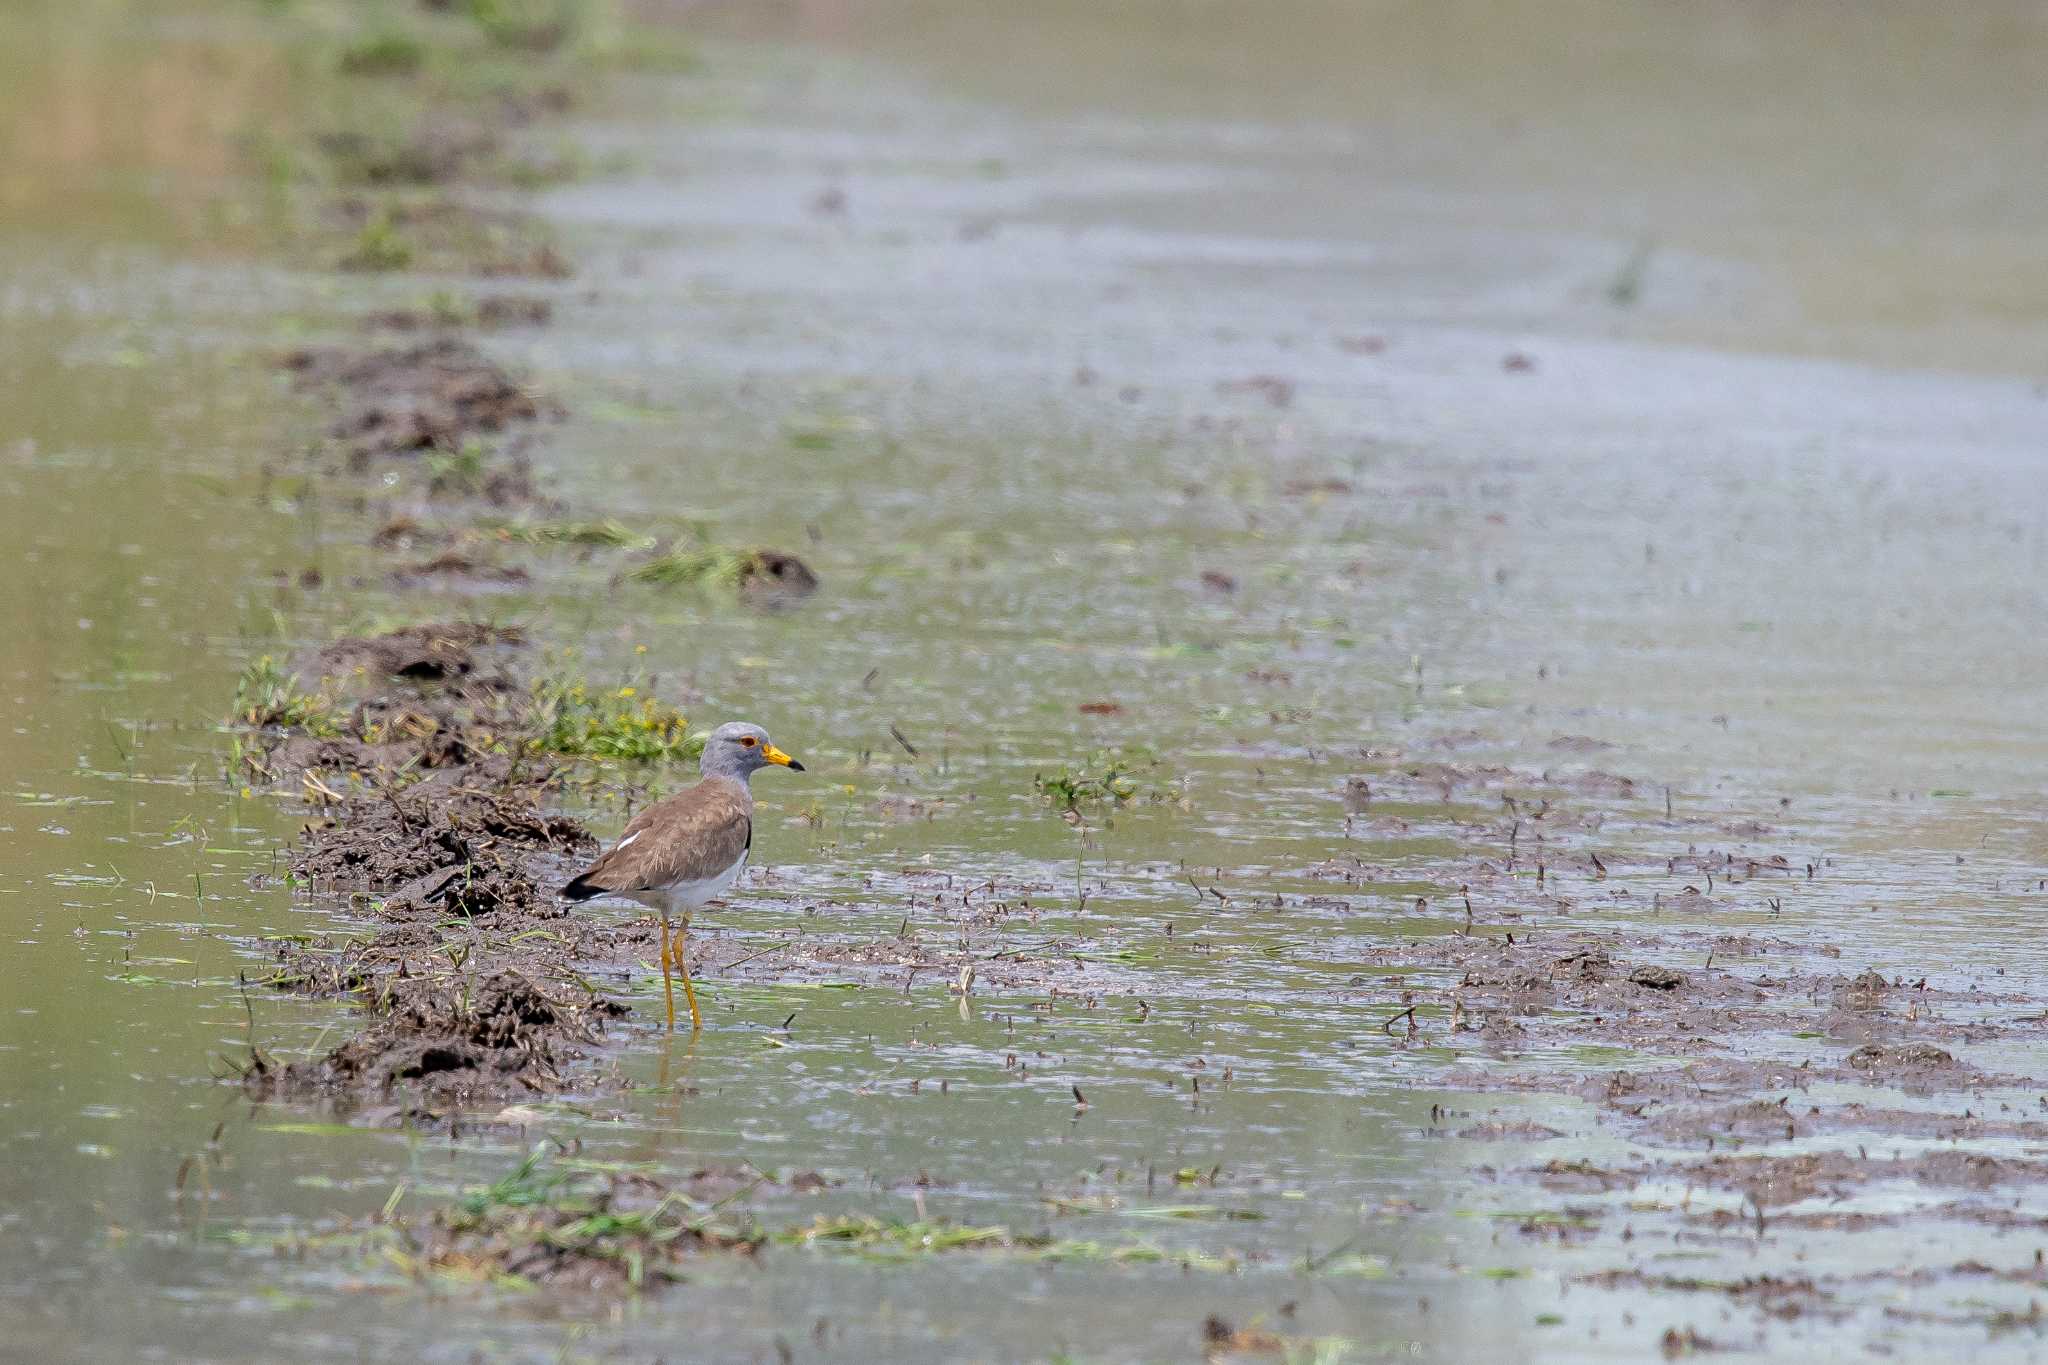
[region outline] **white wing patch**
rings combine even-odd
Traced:
[[[615,848],[622,850],[637,840],[644,831],[636,831],[620,840]]]

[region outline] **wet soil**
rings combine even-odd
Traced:
[[[1443,1134],[1502,1146],[1480,1177],[1571,1201],[1568,1218],[1527,1221],[1524,1236],[1610,1249],[1642,1265],[1574,1276],[1585,1287],[1712,1293],[1768,1319],[1850,1316],[1888,1285],[1938,1286],[1977,1273],[2033,1284],[2040,1267],[1922,1267],[1877,1275],[1710,1278],[1656,1270],[1657,1250],[1711,1227],[1749,1239],[1884,1226],[1939,1240],[1943,1226],[2048,1227],[2036,1207],[2048,1165],[2032,1153],[2048,1132],[2048,995],[2039,981],[1992,970],[1961,983],[1931,959],[1925,972],[1853,967],[1853,949],[1771,929],[1792,889],[1837,874],[1831,856],[1774,846],[1766,819],[1705,819],[1674,810],[1661,785],[1594,769],[1527,770],[1422,762],[1381,752],[1340,791],[1354,829],[1447,835],[1472,852],[1445,860],[1456,895],[1414,906],[1445,929],[1367,948],[1379,1031],[1406,1049],[1449,1050],[1459,1060],[1443,1079],[1454,1091],[1548,1093],[1585,1104],[1604,1141],[1626,1143],[1629,1160],[1515,1156],[1514,1147],[1566,1138],[1563,1129],[1506,1117],[1440,1119]],[[1340,887],[1396,880],[1395,869],[1344,856],[1305,870]],[[1589,1070],[1583,1058],[1600,1050],[1630,1057],[1624,1068]],[[1683,853],[1630,853],[1658,841],[1683,843]],[[1605,747],[1574,741],[1559,752],[1591,754]]]

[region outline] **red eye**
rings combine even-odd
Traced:
[[[757,741],[753,736],[742,736],[739,741],[743,746],[750,747],[754,747]]]

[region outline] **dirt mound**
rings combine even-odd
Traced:
[[[527,583],[532,576],[524,567],[496,564],[452,549],[432,558],[400,567],[392,572],[391,579],[396,586],[409,587],[431,585],[474,588],[509,587]]]
[[[428,909],[472,916],[551,903],[525,868],[534,852],[577,854],[594,852],[598,843],[578,821],[540,809],[535,788],[486,789],[431,782],[348,799],[324,821],[308,827],[291,858],[292,872],[317,887],[386,894],[385,915],[396,916]]]
[[[559,1089],[563,1084],[561,1068],[600,1041],[605,1021],[625,1015],[625,1007],[580,985],[555,980],[544,987],[515,969],[498,969],[485,976],[448,967],[443,957],[443,970],[431,976],[389,974],[355,981],[353,989],[369,994],[374,1020],[368,1028],[318,1058],[278,1065],[257,1054],[242,1078],[246,1090],[260,1097],[363,1097],[387,1094],[404,1084],[436,1103],[462,1102]]]
[[[317,137],[316,146],[330,159],[338,176],[346,181],[375,186],[417,186],[441,184],[461,178],[480,161],[495,154],[499,145],[496,135],[481,126],[443,121],[424,124],[406,137],[379,138],[356,132],[330,132]]]
[[[814,593],[821,584],[817,574],[795,555],[771,549],[756,549],[747,554],[739,571],[739,588],[743,598],[758,606],[773,606],[797,601]]]
[[[364,320],[367,327],[396,332],[426,332],[471,326],[488,330],[549,325],[553,318],[553,304],[545,298],[509,294],[487,296],[476,301],[473,307],[405,308],[385,309],[368,314]]]
[[[1936,1082],[1953,1082],[1958,1073],[1969,1074],[1971,1070],[1945,1049],[1926,1043],[1885,1044],[1871,1043],[1858,1048],[1847,1056],[1846,1065],[1854,1072],[1895,1085],[1917,1087]]]
[[[477,676],[487,649],[524,646],[525,636],[519,629],[479,623],[425,623],[367,637],[344,637],[323,647],[296,671],[304,682],[359,677],[375,680],[402,679],[440,683]]]
[[[239,708],[238,720],[256,726],[255,741],[242,755],[251,775],[264,781],[299,778],[316,802],[339,803],[350,795],[331,784],[337,775],[386,782],[461,768],[477,782],[531,786],[548,776],[521,766],[518,738],[529,709],[530,691],[511,670],[509,656],[525,639],[517,629],[474,623],[442,623],[409,627],[380,635],[339,639],[294,665],[287,676],[263,679]]]
[[[518,632],[484,624],[439,623],[334,641],[303,662],[292,677],[318,679],[317,695],[271,683],[281,719],[259,731],[271,747],[250,759],[253,772],[297,780],[320,812],[290,854],[291,873],[313,889],[357,892],[376,900],[358,908],[376,923],[368,934],[287,943],[269,985],[303,995],[361,1000],[371,1018],[362,1032],[321,1056],[280,1065],[256,1052],[242,1078],[253,1094],[357,1101],[405,1086],[442,1105],[561,1087],[562,1066],[585,1055],[607,1021],[627,1011],[582,980],[584,963],[617,957],[602,923],[569,915],[552,892],[556,860],[592,854],[598,843],[578,821],[545,807],[558,770],[530,756],[530,690],[510,669],[506,655],[524,641]]]
[[[406,347],[365,350],[335,347],[302,349],[287,355],[283,366],[296,375],[299,387],[335,391],[344,397],[344,411],[331,430],[360,464],[378,456],[412,454],[431,449],[458,451],[474,436],[501,432],[515,424],[533,422],[558,410],[533,395],[471,344],[451,336]]]

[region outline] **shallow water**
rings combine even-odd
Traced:
[[[2024,13],[1872,10],[1853,32],[1750,5],[1648,21],[1589,4],[1516,28],[1476,5],[1438,19],[1300,5],[1265,23],[1164,3],[1116,12],[817,5],[772,22],[712,12],[698,71],[618,77],[567,129],[627,169],[542,196],[580,266],[546,331],[491,342],[571,407],[538,459],[564,500],[595,515],[712,519],[723,535],[802,551],[827,582],[812,606],[774,615],[629,586],[576,562],[488,605],[608,671],[652,667],[696,718],[760,720],[813,771],[765,776],[758,888],[701,930],[761,939],[793,914],[823,934],[956,936],[959,891],[1000,875],[1034,888],[984,945],[1068,942],[1088,959],[1087,992],[1045,1003],[859,973],[841,990],[762,975],[705,984],[713,1027],[695,1044],[654,1033],[659,983],[620,980],[642,1009],[611,1058],[635,1088],[537,1105],[525,1131],[417,1138],[245,1101],[214,1074],[253,1037],[285,1054],[348,1026],[343,1011],[237,988],[277,935],[346,914],[271,881],[295,812],[231,782],[218,718],[244,661],[400,614],[347,500],[295,482],[287,456],[320,424],[260,360],[421,284],[287,271],[267,196],[222,144],[271,117],[302,56],[263,20],[41,8],[0,89],[0,147],[69,147],[0,179],[0,540],[11,563],[0,596],[1,867],[0,1322],[24,1355],[776,1358],[1190,1359],[1208,1313],[1281,1331],[1331,1358],[1641,1358],[1672,1325],[1782,1358],[1874,1346],[2020,1359],[2037,1339],[1854,1312],[1767,1323],[1716,1302],[1585,1288],[1572,1277],[1645,1259],[1707,1276],[1895,1266],[1897,1245],[1801,1231],[1749,1249],[1699,1245],[1628,1203],[1678,1204],[1686,1190],[1605,1195],[1643,1244],[1517,1237],[1521,1215],[1583,1203],[1483,1171],[1640,1153],[1574,1102],[1456,1089],[1446,1077],[1528,1062],[1603,1070],[1644,1060],[1580,1044],[1534,1060],[1441,1032],[1413,1044],[1382,1031],[1374,947],[1453,933],[1472,808],[1416,799],[1346,822],[1344,779],[1387,766],[1362,749],[1640,779],[1639,796],[1581,799],[1634,897],[1565,869],[1569,929],[1665,923],[1645,905],[1686,880],[1645,872],[1734,820],[1769,824],[1753,843],[1827,875],[1735,891],[1710,928],[1843,948],[1842,966],[1963,984],[2039,978],[2044,522],[2040,186],[2017,152],[2045,113],[2021,77],[2045,43]],[[276,1241],[494,1176],[543,1135],[669,1172],[734,1162],[827,1174],[832,1190],[756,1201],[779,1224],[847,1207],[1237,1257],[1234,1272],[936,1256],[891,1267],[790,1250],[612,1309],[427,1292],[342,1254],[279,1255]],[[1150,748],[1174,797],[1079,836],[1035,798],[1030,779],[1109,741]],[[1942,1259],[2017,1260],[2026,1235],[1942,1222]],[[1545,1122],[1563,1138],[1488,1143],[1443,1136],[1470,1117]],[[1345,853],[1396,874],[1359,885],[1309,875]],[[1649,241],[1636,298],[1615,302],[1617,273]]]

